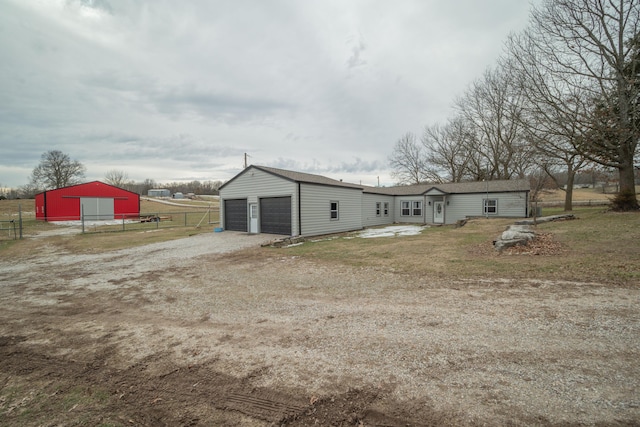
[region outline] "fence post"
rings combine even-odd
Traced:
[[[81,203],[81,217],[82,233],[85,233],[85,229],[84,212],[83,206]]]
[[[159,227],[160,219],[159,213],[156,213],[156,229],[160,228]]]
[[[23,227],[22,214],[21,205],[20,203],[18,207],[19,209],[19,238],[22,239],[23,237]],[[14,231],[14,238],[15,236],[15,229]]]
[[[126,215],[122,214],[122,230],[124,233],[125,229],[125,216]]]

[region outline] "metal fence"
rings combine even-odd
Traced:
[[[14,240],[22,238],[22,228],[20,220],[2,220],[0,223],[0,240]]]
[[[96,216],[84,215],[79,222],[79,226],[83,233],[116,232],[117,231],[148,230],[179,227],[201,227],[212,226],[218,223],[219,214],[217,209],[205,209],[203,210],[177,211],[175,212],[149,212],[134,216],[130,215],[116,215],[113,220],[105,220]]]
[[[19,239],[37,235],[43,233],[56,235],[58,231],[65,235],[64,231],[72,229],[76,232],[83,233],[98,233],[132,231],[137,230],[142,231],[181,227],[213,227],[217,226],[219,219],[219,212],[217,208],[193,209],[188,211],[156,212],[133,214],[115,215],[107,219],[99,215],[83,215],[73,218],[58,218],[48,217],[47,221],[36,220],[33,214],[27,214],[24,219],[20,211],[16,219],[8,220],[0,220],[0,241]]]

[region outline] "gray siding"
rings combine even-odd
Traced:
[[[362,193],[360,189],[354,189],[301,183],[302,227],[302,235],[317,235],[362,229]],[[330,218],[330,201],[337,201],[339,205],[339,217],[336,221]]]
[[[488,197],[486,193],[477,193],[475,194],[457,194],[449,195],[445,198],[450,204],[445,206],[445,223],[450,224],[455,223],[456,221],[470,217],[480,217],[484,215],[483,208],[483,200]],[[489,193],[488,198],[498,200],[497,215],[489,215],[489,217],[514,217],[518,218],[526,216],[527,195],[526,192],[513,192],[509,193]]]
[[[394,203],[394,198],[393,196],[364,193],[362,196],[362,219],[364,227],[368,227],[384,225],[393,223],[395,210]],[[388,203],[389,209],[388,216],[384,216],[384,202]],[[381,207],[380,212],[380,216],[376,216],[376,203],[380,203]]]
[[[434,223],[434,211],[435,207],[434,202],[437,201],[443,201],[443,196],[427,196],[426,199],[425,222],[428,223]],[[446,206],[445,204],[445,216],[446,214]],[[445,219],[446,221],[446,216]]]
[[[293,234],[297,234],[298,226],[298,215],[297,210],[298,202],[297,183],[253,168],[238,176],[230,183],[220,190],[220,197],[222,205],[225,199],[234,199],[247,198],[248,203],[257,203],[259,198],[268,197],[290,196],[292,201],[291,214],[292,226]],[[224,225],[224,210],[221,205],[220,214],[220,223]]]
[[[221,224],[225,224],[225,200],[242,199],[250,203],[259,203],[259,199],[277,197],[291,197],[291,234],[308,236],[335,233],[395,223],[411,223],[416,224],[433,223],[435,201],[444,201],[444,224],[452,224],[461,219],[483,216],[483,199],[487,197],[487,192],[459,193],[460,186],[478,185],[471,183],[458,183],[455,191],[449,194],[438,188],[424,188],[430,195],[415,195],[415,190],[407,191],[411,195],[403,196],[401,191],[393,191],[387,194],[364,193],[361,188],[352,188],[348,185],[316,175],[302,174],[276,169],[269,170],[258,167],[250,167],[239,174],[220,189],[221,209]],[[489,192],[489,198],[497,200],[497,213],[491,217],[525,217],[527,212],[527,191],[512,191],[508,188],[500,188],[500,192]],[[330,205],[334,201],[339,203],[339,219],[332,219]],[[409,202],[409,215],[402,215],[402,202]],[[421,212],[415,216],[413,202],[421,202]],[[388,217],[384,215],[384,203],[389,203],[390,209]],[[376,215],[376,203],[380,203],[380,215]],[[453,188],[451,183],[447,188]]]
[[[394,209],[395,221],[399,223],[412,223],[425,224],[425,197],[421,196],[395,196],[395,207]],[[407,216],[402,215],[402,201],[407,201],[411,202],[411,206],[412,208],[412,202],[417,201],[422,201],[422,215],[418,216],[413,215],[413,210],[411,209],[411,215]]]

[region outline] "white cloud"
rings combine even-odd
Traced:
[[[408,131],[419,132],[423,125],[446,119],[452,99],[498,58],[505,35],[526,25],[528,5],[510,0],[461,0],[446,2],[440,0],[299,2],[291,0],[260,2],[241,0],[230,2],[195,0],[186,2],[111,0],[11,0],[0,5],[0,118],[0,142],[6,154],[0,157],[0,185],[23,185],[44,151],[58,148],[86,165],[88,179],[101,179],[107,169],[124,169],[135,180],[228,179],[240,171],[245,151],[253,163],[319,173],[354,182],[391,184],[386,160],[397,138]]]

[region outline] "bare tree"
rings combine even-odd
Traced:
[[[472,171],[474,162],[474,150],[476,137],[473,131],[462,117],[457,116],[443,125],[438,124],[425,127],[422,143],[426,151],[426,158],[429,165],[439,172],[439,181],[461,182],[469,179],[473,180],[475,177]]]
[[[550,86],[564,97],[570,99],[579,94],[592,102],[593,108],[580,109],[578,119],[587,130],[581,137],[573,140],[574,147],[585,157],[604,166],[617,169],[619,175],[621,203],[617,204],[621,210],[638,209],[634,176],[634,160],[640,135],[640,111],[638,75],[640,71],[640,58],[638,54],[640,27],[640,0],[546,0],[540,8],[535,8],[532,17],[532,27],[529,33],[530,53],[538,63],[538,69]],[[561,102],[557,108],[564,108]]]
[[[473,147],[469,147],[474,151],[475,164],[471,164],[479,175],[481,170],[487,171],[488,179],[509,179],[515,177],[524,178],[531,166],[530,147],[525,140],[522,130],[522,125],[519,119],[521,113],[523,100],[520,88],[517,84],[508,74],[498,68],[486,72],[482,78],[473,83],[464,95],[456,101],[456,108],[472,128],[476,136]]]
[[[438,174],[428,170],[424,150],[413,133],[407,133],[396,142],[393,151],[389,158],[390,165],[392,169],[391,177],[395,179],[398,184],[403,185],[418,184],[434,178]]]
[[[121,170],[113,169],[105,172],[105,181],[109,184],[121,188],[125,188],[130,182],[127,172]]]
[[[73,160],[66,154],[58,150],[52,150],[42,154],[40,164],[34,168],[30,181],[30,188],[33,187],[40,189],[55,189],[79,183],[82,178],[84,178],[85,168],[79,161]]]
[[[574,179],[577,173],[591,163],[575,148],[589,128],[583,119],[591,104],[589,99],[584,93],[549,78],[543,61],[538,58],[535,35],[530,30],[510,37],[507,43],[508,56],[502,59],[501,66],[510,73],[520,86],[525,101],[519,117],[527,139],[536,150],[537,163],[556,183],[565,192],[564,211],[571,211]],[[567,174],[566,188],[556,182],[557,168],[563,168]]]
[[[540,195],[545,185],[545,183],[549,176],[548,171],[542,168],[532,170],[528,178],[530,183],[529,203],[532,208],[532,215],[534,223],[537,225],[538,209],[538,203],[540,199]]]

